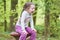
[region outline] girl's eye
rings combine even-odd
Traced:
[[[32,9],[34,9],[33,7]]]

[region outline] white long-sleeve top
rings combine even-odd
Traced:
[[[28,22],[30,22],[30,25],[33,30],[34,28],[34,26],[32,14],[30,14],[26,11],[23,11],[21,16],[18,20],[16,24],[17,25],[21,26],[22,30],[25,30],[25,27],[28,27]]]

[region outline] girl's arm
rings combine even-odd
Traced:
[[[24,27],[25,23],[24,22],[26,15],[23,11],[21,18],[21,26],[22,30],[25,30],[25,25]]]
[[[30,24],[33,31],[37,32],[35,28],[34,29],[33,17],[31,16]]]
[[[34,29],[34,26],[32,14],[31,17],[30,24],[32,29]]]

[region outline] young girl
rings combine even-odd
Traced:
[[[30,34],[30,40],[36,40],[36,31],[34,27],[32,14],[35,10],[35,6],[32,2],[28,2],[24,5],[23,10],[21,16],[18,20],[16,24],[16,32],[20,33],[20,35],[19,40],[26,40],[27,34]],[[30,26],[32,27],[28,27],[28,22],[30,22]]]

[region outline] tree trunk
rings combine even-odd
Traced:
[[[4,29],[5,33],[7,29],[7,23],[5,15],[4,17]],[[4,1],[4,14],[6,14],[6,0],[2,0]]]
[[[14,19],[16,15],[13,15],[17,13],[12,13],[12,15],[10,17],[10,31],[12,31],[16,28],[13,26],[16,26],[12,23],[14,23]],[[16,10],[16,7],[15,9],[17,2],[18,4],[18,0],[11,0],[11,10]],[[12,28],[13,28],[13,29],[12,30]]]
[[[45,3],[46,4],[45,7],[45,40],[48,40],[49,35],[50,31],[49,29],[50,27],[50,13],[49,4],[48,0],[46,0]],[[48,3],[47,4],[47,2],[48,2]]]
[[[36,16],[33,16],[34,26],[36,23],[36,17],[37,11],[32,15],[34,15]],[[36,9],[34,10],[37,10],[37,3],[36,5],[35,3]]]
[[[10,16],[10,31],[13,31],[14,28],[13,23],[14,19],[13,16]],[[13,28],[13,29],[12,30],[12,28]]]
[[[50,24],[49,19],[50,21],[49,17],[49,13],[45,13],[45,35],[46,39],[44,40],[47,40],[48,37],[50,32],[49,27]]]

